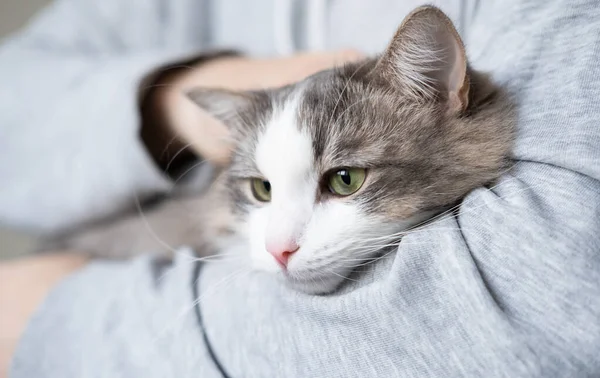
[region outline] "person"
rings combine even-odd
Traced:
[[[514,168],[493,187],[477,189],[468,195],[456,216],[445,216],[420,232],[409,235],[396,254],[369,266],[372,272],[340,293],[323,297],[298,294],[260,274],[234,269],[228,264],[193,264],[190,251],[182,250],[170,264],[146,257],[127,262],[89,262],[77,254],[56,254],[2,265],[0,307],[9,321],[1,323],[6,356],[19,338],[11,364],[12,377],[219,376],[304,376],[535,377],[593,376],[600,373],[600,233],[600,128],[600,90],[600,9],[593,0],[449,1],[436,2],[457,24],[473,66],[490,72],[496,82],[504,84],[517,103],[518,125]],[[128,204],[132,192],[142,196],[171,190],[175,178],[199,156],[220,163],[227,161],[223,130],[182,99],[181,91],[190,86],[220,86],[235,89],[279,85],[294,81],[323,68],[382,50],[402,18],[421,1],[233,1],[61,1],[55,2],[26,29],[4,43],[0,51],[2,90],[1,110],[0,215],[2,221],[47,232],[60,230],[111,213]],[[182,152],[169,167],[169,163],[190,140],[194,154]],[[323,51],[297,54],[298,50]]]

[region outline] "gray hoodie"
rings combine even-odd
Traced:
[[[468,195],[456,217],[445,216],[422,231],[405,237],[396,254],[373,265],[359,282],[350,282],[338,294],[318,297],[291,291],[268,275],[238,269],[234,264],[192,262],[184,250],[171,265],[144,258],[128,263],[95,263],[60,283],[37,311],[20,343],[12,365],[12,377],[591,377],[600,375],[600,91],[600,8],[595,0],[489,0],[444,2],[439,4],[457,23],[474,67],[491,72],[495,80],[506,85],[518,103],[518,138],[514,153],[517,164],[493,189],[477,189]],[[113,210],[127,202],[132,192],[167,190],[171,184],[153,165],[136,138],[139,119],[135,95],[141,77],[158,64],[210,48],[238,48],[256,55],[270,55],[300,49],[355,47],[372,54],[382,49],[403,17],[419,2],[383,0],[363,1],[171,1],[61,1],[53,5],[23,32],[5,43],[0,52],[0,154],[0,216],[11,223],[52,230]]]

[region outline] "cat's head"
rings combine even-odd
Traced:
[[[338,286],[354,267],[364,264],[381,253],[383,246],[399,241],[398,233],[424,220],[434,212],[457,201],[474,188],[494,180],[505,166],[511,138],[512,123],[508,104],[499,90],[478,74],[468,68],[463,45],[450,20],[438,8],[424,7],[416,10],[401,25],[387,49],[380,57],[321,72],[297,84],[279,89],[239,93],[209,89],[194,89],[189,95],[194,101],[229,127],[236,143],[228,174],[232,201],[241,220],[240,230],[250,241],[251,255],[256,266],[279,272],[296,288],[313,293],[327,292]]]

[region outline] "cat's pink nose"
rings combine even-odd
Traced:
[[[289,240],[289,241],[277,243],[269,242],[265,245],[268,252],[272,255],[282,268],[286,269],[291,255],[295,253],[299,248],[299,247],[295,241]]]

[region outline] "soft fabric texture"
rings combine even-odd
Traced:
[[[128,263],[96,263],[65,280],[50,295],[30,323],[15,355],[11,377],[219,377],[216,360],[230,377],[592,377],[600,374],[600,187],[600,8],[594,0],[559,1],[501,0],[481,2],[474,13],[455,12],[473,66],[488,71],[516,97],[519,117],[515,167],[495,187],[475,190],[464,200],[456,217],[445,216],[429,226],[404,238],[397,252],[369,267],[334,296],[310,296],[289,290],[264,273],[244,271],[230,261],[205,263],[197,276],[190,258],[182,253],[171,266],[144,259]],[[324,39],[331,48],[355,42],[356,47],[378,52],[412,5],[394,13],[395,1],[330,2],[327,12],[330,39]],[[246,18],[212,17],[214,25],[220,25],[215,37],[219,44],[253,46],[251,39],[272,31],[248,16],[265,17],[267,5],[236,5],[236,14]],[[127,32],[147,27],[154,2],[147,1],[136,10],[134,19],[122,15]],[[48,101],[68,104],[72,97],[51,96],[45,88],[26,104],[2,100],[3,106],[49,106]],[[60,19],[60,5],[37,24],[37,32],[71,27]],[[10,143],[32,138],[33,125],[50,133],[51,126],[24,123],[21,130],[10,129]],[[85,6],[63,2],[63,7],[106,22],[121,18],[90,12]],[[88,115],[66,119],[92,130],[109,126]],[[3,61],[18,59],[15,50],[33,42],[17,41],[3,49]],[[190,2],[170,2],[179,15],[192,12]],[[127,106],[130,123],[135,120],[131,102],[126,106],[115,102],[114,118]],[[27,93],[27,88],[15,73],[4,81]],[[16,221],[24,220],[4,208],[8,194],[2,185],[2,212]],[[193,286],[197,284],[202,328],[192,305],[195,300]],[[194,37],[183,23],[168,35]],[[33,75],[41,59],[19,73]],[[105,93],[99,90],[91,99],[104,102]],[[135,125],[123,125],[126,134],[133,136]],[[48,156],[34,156],[41,161],[51,161],[56,149]],[[56,46],[59,42],[39,41],[38,46]],[[128,188],[145,181],[131,177]],[[104,45],[122,34],[111,32]],[[69,89],[83,88],[88,81],[83,80]],[[124,64],[114,66],[115,72],[124,72]],[[114,86],[123,97],[127,88]],[[243,25],[261,25],[245,31]],[[36,223],[33,212],[26,221]],[[230,0],[218,3],[231,7]],[[51,224],[48,218],[37,225]],[[98,68],[110,69],[96,61]]]

